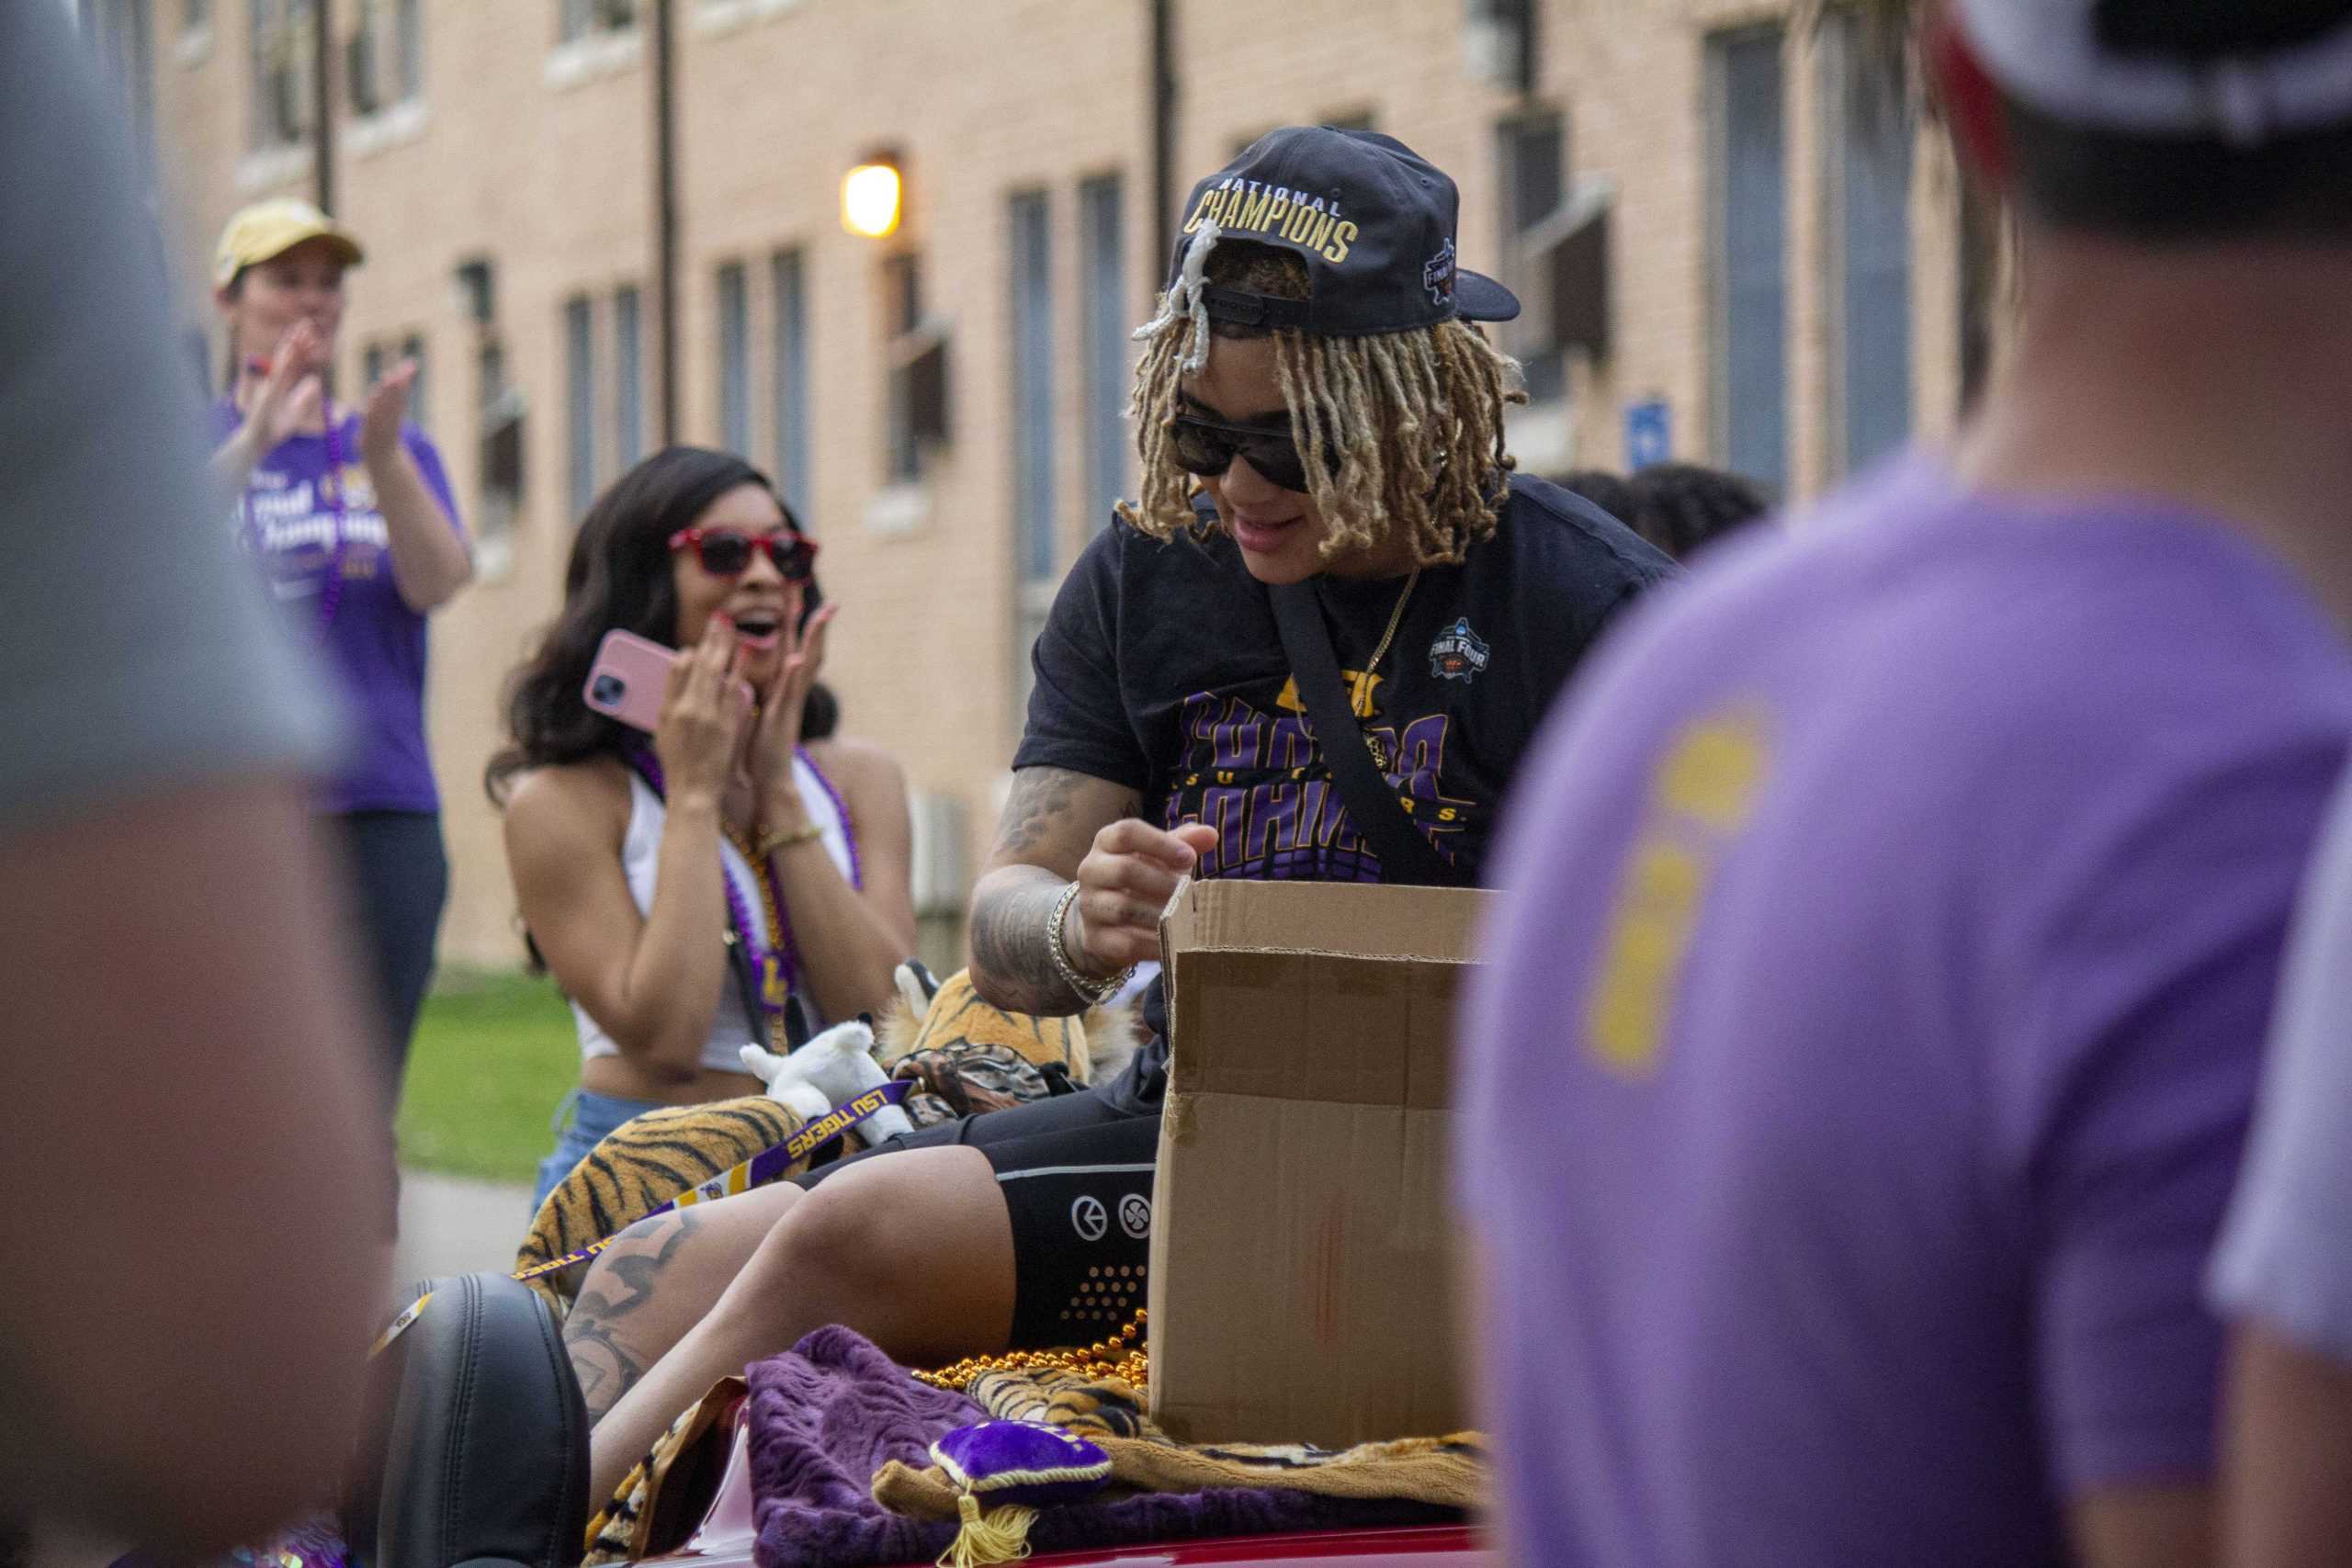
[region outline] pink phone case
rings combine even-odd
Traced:
[[[582,690],[583,702],[591,708],[650,735],[656,729],[665,694],[670,669],[679,656],[674,650],[619,628],[606,633]],[[734,692],[747,712],[755,697],[748,682],[735,681]]]

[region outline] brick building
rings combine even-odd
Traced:
[[[822,543],[826,592],[843,604],[828,665],[852,728],[895,750],[918,789],[918,886],[935,953],[953,956],[960,899],[991,823],[1022,713],[1027,642],[1061,572],[1129,479],[1125,332],[1148,312],[1173,202],[1255,133],[1291,120],[1372,125],[1404,138],[1461,182],[1464,262],[1511,279],[1534,308],[1510,332],[1540,399],[1514,433],[1524,463],[1542,470],[1672,455],[1735,465],[1803,496],[1910,433],[1946,430],[1983,355],[1962,329],[1983,276],[1941,144],[1914,130],[1853,28],[1795,28],[1788,0],[73,0],[90,23],[155,170],[190,328],[216,378],[220,337],[202,276],[213,234],[235,207],[270,194],[321,195],[372,249],[351,286],[342,385],[405,353],[425,362],[423,419],[442,446],[483,557],[480,582],[435,620],[431,721],[455,875],[444,956],[499,964],[519,956],[497,825],[478,784],[497,739],[500,682],[555,606],[573,521],[596,490],[664,437],[739,448],[775,473]],[[903,175],[903,222],[885,240],[848,233],[840,216],[843,174],[879,160]]]

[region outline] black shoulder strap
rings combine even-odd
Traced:
[[[1390,880],[1426,886],[1460,886],[1462,874],[1443,859],[1406,812],[1387,780],[1382,776],[1352,709],[1311,581],[1268,588],[1280,637],[1321,751],[1353,825],[1376,852]]]

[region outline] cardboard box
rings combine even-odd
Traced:
[[[1159,1145],[1149,1277],[1150,1414],[1183,1441],[1304,1441],[1327,1446],[1451,1432],[1464,1426],[1450,1262],[1452,1235],[1445,1172],[1452,1034],[1487,894],[1465,890],[1208,880],[1182,890],[1163,921],[1172,1053],[1170,1089]]]

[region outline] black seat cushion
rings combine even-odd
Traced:
[[[462,1563],[515,1563],[529,1568],[570,1568],[582,1557],[588,1506],[588,1420],[551,1309],[535,1292],[500,1274],[479,1273],[424,1281],[408,1298],[432,1290],[432,1302],[372,1368],[368,1440],[361,1454],[344,1525],[355,1559],[368,1568],[450,1568]]]

